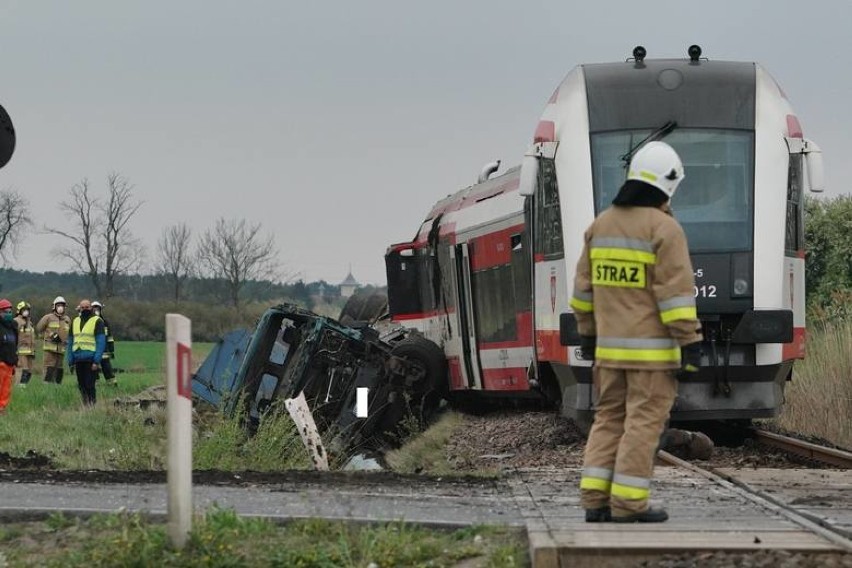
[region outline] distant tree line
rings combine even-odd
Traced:
[[[0,270],[0,292],[14,302],[19,298],[42,297],[62,295],[71,303],[73,298],[85,297],[107,301],[99,296],[90,278],[85,274],[48,272],[41,273],[4,268]],[[328,303],[339,297],[339,287],[322,280],[306,283],[301,280],[289,283],[277,283],[270,281],[252,280],[244,283],[242,294],[254,302],[268,303],[287,299],[310,309],[318,301]],[[168,274],[149,275],[121,275],[114,278],[114,297],[137,302],[163,302],[175,305],[173,281]],[[183,290],[181,296],[189,301],[211,305],[231,305],[228,295],[228,282],[214,278],[188,277],[182,283]]]
[[[51,290],[64,295],[83,295],[105,301],[117,298],[148,302],[156,301],[222,303],[239,308],[243,303],[264,302],[278,298],[289,298],[309,307],[319,298],[328,299],[339,295],[339,287],[325,282],[305,283],[295,279],[295,273],[281,264],[279,251],[272,234],[265,232],[260,224],[237,218],[220,218],[197,236],[186,223],[163,227],[153,255],[149,255],[144,243],[134,235],[132,225],[143,204],[136,196],[136,188],[127,177],[116,171],[106,175],[104,187],[99,191],[86,177],[72,186],[58,205],[65,222],[58,226],[42,226],[40,232],[58,237],[52,254],[74,272],[70,274],[54,272],[42,274],[10,270],[0,270],[2,289],[28,296]],[[0,258],[6,263],[15,256],[27,233],[33,226],[30,202],[16,189],[0,189]]]

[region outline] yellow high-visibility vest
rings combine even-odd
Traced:
[[[85,350],[94,352],[96,349],[96,342],[95,331],[97,322],[101,319],[93,314],[81,328],[81,319],[79,316],[74,319],[72,328],[73,330],[73,351]]]

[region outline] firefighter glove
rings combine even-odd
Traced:
[[[62,339],[61,338],[57,332],[53,332],[50,337],[50,340],[54,343],[58,344],[62,343]]]
[[[692,377],[698,372],[700,365],[702,352],[700,342],[695,342],[681,347],[681,367],[678,373],[678,379],[688,379]]]
[[[596,340],[596,336],[586,336],[580,335],[580,354],[582,359],[591,361],[595,359]]]

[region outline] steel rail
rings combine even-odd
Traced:
[[[852,539],[848,533],[816,517],[800,511],[769,494],[754,488],[735,477],[719,471],[712,467],[704,468],[693,464],[662,450],[657,453],[657,458],[668,464],[686,469],[733,491],[753,502],[767,509],[777,513],[805,529],[818,535],[848,552],[852,552]]]
[[[822,446],[794,438],[762,430],[753,430],[754,439],[762,445],[782,450],[796,455],[842,468],[852,469],[852,452]]]

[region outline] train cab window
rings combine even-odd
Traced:
[[[753,241],[754,196],[754,133],[744,130],[698,129],[678,128],[665,138],[665,142],[674,147],[682,159],[686,175],[672,201],[673,212],[686,233],[691,252],[730,252],[751,250]],[[650,133],[649,129],[592,133],[592,156],[596,214],[607,208],[617,193],[626,176],[626,168],[621,156]]]
[[[555,162],[551,159],[540,159],[538,183],[535,195],[535,252],[546,260],[561,259],[564,255],[561,212],[560,206],[559,191],[556,174]]]
[[[785,249],[789,254],[794,254],[804,248],[803,213],[802,201],[803,159],[803,154],[790,154],[788,172],[788,183],[786,216]]]

